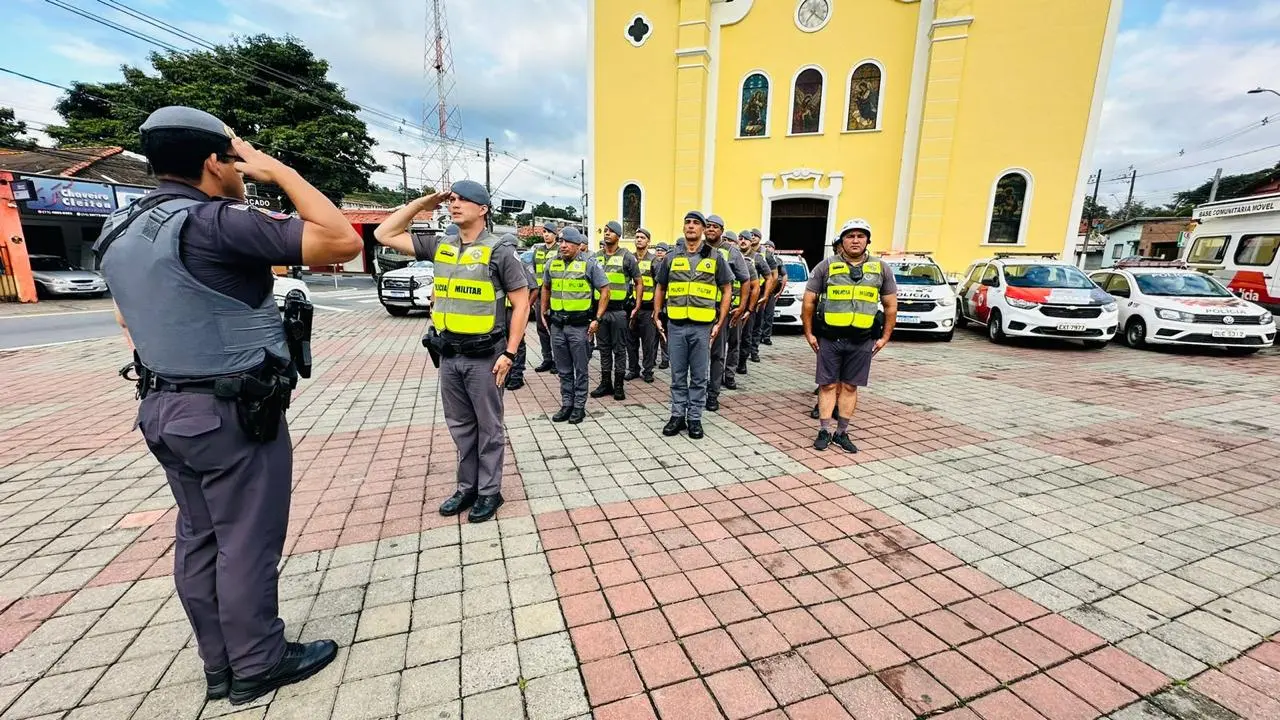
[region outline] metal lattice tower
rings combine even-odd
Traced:
[[[454,87],[453,63],[447,27],[445,0],[426,0],[426,35],[424,39],[424,76],[427,92],[424,96],[422,130],[427,146],[422,155],[422,177],[437,180],[437,188],[448,188],[452,179],[460,170],[465,177],[465,167],[459,162],[463,151],[461,114],[459,108],[451,104],[450,97]]]

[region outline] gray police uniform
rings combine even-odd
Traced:
[[[281,318],[274,302],[272,265],[301,265],[303,221],[277,213],[264,213],[237,200],[214,198],[182,183],[162,181],[157,190],[109,217],[97,246],[104,276],[131,335],[140,362],[155,378],[140,405],[136,422],[150,450],[162,466],[179,510],[175,533],[174,584],[193,629],[206,671],[232,670],[236,677],[253,677],[270,671],[285,652],[284,622],[278,617],[277,573],[288,524],[291,491],[292,449],[283,410],[274,424],[274,440],[254,441],[239,423],[236,400],[212,395],[213,378],[275,378],[289,359]],[[108,245],[105,239],[133,213],[138,214]]]
[[[741,328],[737,372],[746,374],[748,357],[754,353],[758,352],[758,344],[755,340],[755,334],[758,330],[764,310],[753,311],[746,324]],[[762,252],[757,251],[746,256],[748,262],[752,265],[758,290],[757,301],[765,289],[770,271],[768,263]]]
[[[775,289],[775,294],[769,298],[762,317],[757,345],[763,340],[772,338],[776,306],[779,295]],[[781,260],[776,253],[771,250],[764,250],[764,254],[771,270],[777,270],[779,274],[775,288],[781,287],[786,271]]]
[[[527,342],[522,338],[509,372],[507,381],[508,389],[516,389],[523,384],[524,373],[527,365]],[[538,289],[537,279],[534,275],[533,264],[521,262],[526,275],[531,298],[535,295]],[[514,235],[506,233],[503,237],[503,243],[509,243],[513,250],[518,251],[518,241]],[[510,328],[513,315],[513,309],[508,298],[506,302],[506,327]]]
[[[726,371],[726,365],[728,345],[732,328],[727,320],[724,328],[710,344],[710,369],[707,399],[718,401]],[[750,276],[746,261],[737,246],[722,239],[718,246],[712,246],[723,259],[727,253],[729,267],[735,287],[734,292],[741,293],[741,283],[748,281]]]
[[[635,256],[641,277],[640,289],[635,293],[639,311],[631,322],[627,348],[629,373],[638,375],[647,380],[652,380],[657,358],[658,342],[659,334],[652,321],[654,277],[657,265],[656,254],[647,250],[644,256]]]
[[[533,246],[534,260],[532,271],[539,288],[544,275],[546,263],[559,256],[558,242],[553,242],[549,247],[543,242]],[[541,316],[541,302],[534,302],[535,310],[538,314],[540,320],[536,324],[536,330],[540,339],[541,363],[545,364],[553,362],[552,340],[549,329],[544,326],[544,320]]]
[[[587,332],[597,307],[595,292],[609,287],[609,282],[604,272],[594,260],[583,260],[580,253],[570,263],[558,258],[548,261],[544,270],[543,285],[551,289],[548,319],[561,394],[561,407],[584,410],[588,395],[590,353]]]
[[[476,347],[469,355],[458,354],[440,359],[439,383],[446,422],[458,454],[457,491],[468,494],[475,492],[485,496],[500,492],[505,443],[503,420],[503,389],[497,387],[492,370],[505,348],[507,328],[503,323],[507,315],[504,305],[506,293],[529,286],[525,269],[514,249],[485,230],[471,243],[464,245],[459,237],[432,235],[414,232],[412,238],[416,258],[430,260],[435,264],[437,303],[433,320],[445,342]],[[493,300],[487,302],[486,315],[462,315],[457,331],[447,318],[442,321],[441,293],[448,293],[449,273],[456,273],[470,282],[492,283]],[[482,332],[468,332],[473,321],[491,329]],[[487,273],[478,269],[483,263],[487,268]]]
[[[736,325],[726,328],[727,346],[725,360],[724,383],[736,383],[736,375],[741,359],[740,353],[742,338],[744,334],[744,325]],[[736,289],[737,298],[734,302],[738,305],[733,309],[740,309],[741,302],[745,298],[747,289],[750,285],[758,283],[759,275],[754,261],[741,254],[739,249],[739,256],[743,258],[743,264],[747,267],[748,277],[741,287]],[[741,308],[745,312],[746,308]]]
[[[600,321],[596,337],[600,352],[601,388],[610,388],[615,391],[623,386],[627,362],[627,349],[629,341],[629,313],[632,308],[634,281],[639,278],[639,266],[634,254],[620,246],[614,254],[610,255],[602,249],[593,259],[601,268],[610,282],[609,290],[599,289],[599,293],[610,292],[610,299],[606,311]]]
[[[668,315],[666,323],[671,370],[671,417],[685,417],[689,421],[700,421],[707,397],[710,366],[710,331],[715,321],[714,308],[709,316],[694,317],[693,308],[701,309],[702,301],[690,299],[687,290],[683,300],[671,295],[672,275],[677,276],[676,281],[691,287],[694,283],[711,284],[718,287],[732,284],[732,273],[721,255],[703,241],[696,253],[688,253],[686,242],[682,242],[667,255],[658,272],[655,282],[664,288],[664,305]],[[708,277],[697,270],[706,258],[715,263],[714,276]]]
[[[759,347],[764,336],[766,324],[771,327],[772,321],[773,304],[766,302],[757,313],[752,317],[751,330],[747,339],[749,343],[749,355],[758,360]],[[766,271],[762,276],[766,278],[766,286],[768,276],[777,268],[779,264],[775,256],[768,252],[763,245],[758,248],[756,255],[765,263]]]

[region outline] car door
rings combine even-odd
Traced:
[[[985,267],[985,263],[978,263],[971,267],[966,277],[959,286],[957,295],[959,306],[963,315],[970,319],[976,319],[971,310],[969,303],[971,297],[979,283],[980,278]]]
[[[1134,289],[1129,277],[1123,273],[1117,272],[1111,274],[1103,288],[1109,294],[1114,298],[1119,310],[1119,323],[1121,328],[1126,327],[1130,316],[1139,311],[1138,305],[1133,299]]]
[[[1274,306],[1276,300],[1280,298],[1280,273],[1276,270],[1280,262],[1280,230],[1279,232],[1248,234],[1242,235],[1234,253],[1234,261],[1238,269],[1230,288],[1247,301]]]
[[[969,308],[970,316],[982,323],[987,323],[990,319],[992,302],[998,293],[999,283],[999,269],[993,264],[988,264],[983,269],[979,280],[975,285],[969,299]]]

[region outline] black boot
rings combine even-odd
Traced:
[[[232,680],[232,673],[229,667],[220,671],[212,673],[206,670],[205,674],[207,685],[206,700],[215,700],[227,698],[230,691]]]
[[[688,423],[688,435],[690,439],[700,439],[704,437],[704,432],[702,424],[700,420],[690,420]]]
[[[720,408],[720,405],[718,401],[718,397],[708,396],[704,405],[705,409],[710,412],[718,412]]]
[[[571,416],[573,408],[570,406],[565,406],[552,416],[551,420],[558,423],[568,420]]]
[[[726,389],[733,390],[737,390],[738,386],[735,379],[726,377],[722,381],[722,387]]]
[[[670,368],[669,360],[664,358],[661,361],[658,366],[659,369],[665,370]]]
[[[607,375],[602,377],[600,384],[588,394],[592,398],[600,398],[613,393],[614,389],[610,379]]]
[[[478,523],[486,521],[493,517],[496,513],[498,509],[504,502],[502,495],[498,493],[491,495],[481,495],[471,509],[468,515],[468,521],[471,523]]]
[[[687,427],[686,420],[684,416],[672,416],[669,421],[664,427],[662,431],[663,435],[669,437],[677,435]]]
[[[580,424],[585,418],[585,408],[573,408],[568,420],[569,424]]]
[[[250,702],[279,688],[311,677],[328,665],[336,657],[338,646],[333,640],[321,640],[305,644],[295,643],[286,643],[285,653],[275,667],[263,674],[250,678],[232,678],[229,701],[232,705],[240,705]]]
[[[553,370],[555,367],[554,363],[550,360],[545,360],[540,364],[534,368],[535,372],[540,373],[547,372]]]
[[[740,363],[735,370],[737,374],[742,374],[744,375],[748,373],[748,370],[745,359]]]
[[[654,383],[654,375],[651,373],[646,373],[642,375],[643,382],[650,384]]]
[[[627,372],[624,378],[627,381],[632,381],[638,379],[640,376],[640,371],[633,369]]]
[[[466,493],[459,491],[453,495],[442,503],[439,509],[440,514],[447,517],[457,515],[471,506],[476,500],[476,492]]]
[[[625,390],[625,385],[624,376],[620,374],[616,374],[614,378],[613,393],[613,398],[620,401],[626,399]]]
[[[758,363],[761,362],[758,352],[750,354],[749,361]]]

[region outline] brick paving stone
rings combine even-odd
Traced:
[[[566,720],[570,718],[585,717],[589,707],[578,672],[572,670],[530,680],[525,688],[525,702],[530,720]]]
[[[868,630],[863,632],[845,636],[839,638],[842,644],[864,665],[873,672],[890,668],[907,662],[910,658],[887,638],[875,630]]]
[[[672,642],[637,650],[633,655],[633,659],[645,686],[651,690],[662,686],[689,679],[695,676],[694,669],[678,643]]]
[[[885,720],[913,720],[916,714],[910,710],[875,676],[866,676],[834,687],[832,692],[848,712],[854,714],[855,718],[867,717]]]
[[[595,717],[599,720],[658,720],[649,698],[642,696],[637,696],[595,709]]]
[[[1043,716],[1009,690],[1001,690],[978,699],[971,703],[969,707],[977,713],[984,720],[1045,720]]]
[[[920,660],[918,664],[936,678],[958,698],[965,699],[980,695],[997,687],[1001,683],[957,651],[948,651]]]
[[[602,622],[573,628],[570,633],[573,640],[573,644],[579,655],[580,660],[585,663],[619,654],[626,651],[626,646],[617,623],[613,621]]]
[[[744,667],[719,673],[708,677],[706,682],[721,707],[730,720],[740,720],[754,716],[776,707],[777,703],[762,683],[755,671],[748,667]]]
[[[589,700],[593,706],[603,705],[642,692],[644,688],[632,658],[627,655],[621,655],[584,664],[581,668]]]
[[[809,697],[818,695],[826,691],[827,685],[810,668],[798,653],[791,652],[753,662],[752,667],[780,705],[787,705]]]
[[[1276,700],[1238,680],[1217,670],[1212,670],[1195,678],[1191,683],[1191,687],[1232,711],[1246,718],[1261,718],[1280,717],[1280,700]]]
[[[697,679],[659,689],[653,693],[653,700],[658,712],[660,720],[719,720],[724,717],[719,711],[710,693],[701,680]]]
[[[684,638],[682,644],[696,668],[703,676],[743,663],[746,659],[733,640],[723,629],[715,629],[700,634]]]

